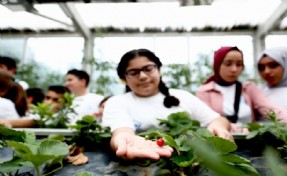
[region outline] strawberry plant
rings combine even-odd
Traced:
[[[266,146],[271,146],[277,149],[280,153],[282,158],[287,159],[287,123],[278,121],[277,114],[273,111],[271,110],[266,113],[265,119],[268,121],[261,123],[250,123],[248,124],[248,128],[250,132],[246,137],[246,139],[250,140],[252,139],[255,148],[260,149],[260,153],[264,150]]]
[[[77,121],[75,125],[68,126],[70,127],[70,128],[78,130],[77,131],[76,135],[72,136],[72,138],[70,141],[71,143],[75,143],[76,146],[82,147],[86,149],[87,150],[94,150],[95,146],[90,144],[95,144],[100,145],[109,144],[109,142],[111,135],[110,128],[106,127],[102,127],[95,119],[93,116],[87,115],[82,118],[82,119]]]
[[[63,98],[59,100],[62,105],[60,109],[55,113],[53,110],[54,109],[53,105],[49,104],[40,103],[36,106],[32,106],[32,108],[31,113],[34,114],[39,117],[36,121],[35,119],[36,125],[34,126],[41,128],[68,128],[67,123],[69,123],[69,119],[68,116],[69,116],[76,113],[72,107],[72,102],[74,98],[71,94],[67,93],[65,93]]]
[[[50,172],[53,172],[58,169],[62,168],[62,161],[64,157],[68,154],[68,146],[64,143],[56,140],[52,140],[46,139],[39,141],[36,140],[34,133],[23,131],[17,131],[0,126],[0,140],[4,141],[5,145],[13,149],[14,152],[11,160],[0,163],[0,172],[2,175],[9,174],[16,172],[21,168],[25,166],[26,167],[31,167],[35,169],[37,176],[41,175],[41,167],[44,165],[54,165],[58,163],[59,167]]]
[[[162,158],[158,163],[161,169],[158,175],[170,175],[174,176],[195,175],[205,174],[210,172],[219,175],[259,175],[255,169],[251,166],[251,162],[244,158],[234,154],[232,152],[236,151],[237,147],[235,143],[225,139],[213,136],[207,129],[200,127],[200,122],[193,120],[192,121],[186,112],[178,112],[168,116],[167,120],[159,120],[163,128],[150,129],[146,132],[139,133],[139,135],[151,140],[156,140],[160,138],[164,140],[165,144],[175,149],[170,158]]]

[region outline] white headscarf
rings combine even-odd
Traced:
[[[270,57],[282,66],[284,70],[283,76],[281,82],[277,85],[272,87],[286,87],[287,85],[287,51],[287,47],[275,47],[273,48],[267,49],[263,51],[263,52],[259,54],[259,56],[257,60],[257,66],[259,62],[263,57],[265,55],[266,55]]]

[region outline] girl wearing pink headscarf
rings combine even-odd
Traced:
[[[266,98],[264,94],[254,83],[248,82],[241,83],[238,79],[242,72],[244,68],[243,54],[241,50],[234,46],[227,46],[219,48],[214,54],[214,62],[213,66],[214,74],[207,79],[204,84],[199,87],[196,93],[198,97],[214,110],[227,118],[232,123],[232,127],[231,131],[236,132],[240,132],[245,128],[240,128],[249,123],[261,120],[265,116],[267,111],[272,110],[276,112],[280,120],[287,122],[287,111],[273,103],[268,99]]]

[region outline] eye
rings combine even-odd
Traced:
[[[145,67],[144,66],[143,70],[149,72],[153,70],[154,66],[153,65],[149,65]]]
[[[275,62],[271,62],[273,63],[269,63],[268,66],[268,67],[273,69],[279,66],[279,64]]]
[[[137,70],[130,70],[125,74],[133,76],[137,75],[139,71]]]
[[[258,64],[258,70],[261,72],[265,70],[265,66],[261,64]]]
[[[223,65],[226,66],[231,66],[232,64],[232,62],[223,62]]]

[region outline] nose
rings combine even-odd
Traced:
[[[52,99],[44,99],[44,103],[47,104],[51,104],[52,103]]]
[[[237,71],[239,68],[238,69],[237,65],[233,64],[231,67],[232,72],[233,71]]]
[[[140,79],[147,78],[148,76],[144,71],[140,71],[139,76]]]
[[[269,74],[271,70],[270,69],[267,65],[264,70],[265,75],[266,74]]]

